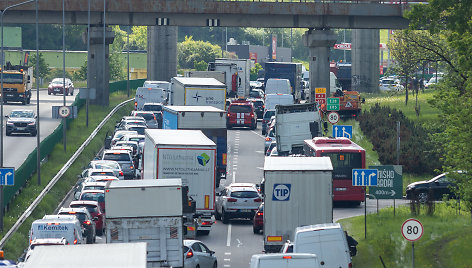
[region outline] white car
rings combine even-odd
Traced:
[[[116,131],[113,137],[111,142],[111,146],[113,146],[117,141],[122,139],[122,137],[126,135],[131,134],[137,135],[138,134],[137,131],[119,130],[120,131]]]
[[[210,250],[207,246],[200,241],[196,240],[184,240],[184,268],[217,268],[217,259],[215,255],[215,252]]]
[[[262,199],[255,184],[251,183],[232,183],[224,189],[221,193],[217,193],[215,215],[217,219],[221,219],[224,223],[229,223],[229,220],[233,218],[244,218],[252,220],[262,201]]]
[[[119,164],[115,161],[107,160],[94,160],[92,161],[91,161],[87,167],[87,168],[98,169],[109,169],[113,171],[116,177],[120,179],[120,180],[124,179],[124,175]],[[82,176],[85,177],[87,176]]]
[[[381,91],[388,91],[392,90],[399,91],[403,90],[405,88],[400,84],[400,80],[392,78],[385,78],[381,80],[380,83],[379,87]]]

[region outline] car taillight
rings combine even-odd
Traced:
[[[265,140],[266,141],[271,141],[271,138],[270,137],[266,137]]]
[[[202,225],[211,225],[211,222],[209,221],[204,221],[203,220]]]
[[[119,175],[122,176],[124,176],[124,173],[121,171],[119,171]]]
[[[292,256],[283,256],[283,259],[292,259]]]
[[[251,117],[254,117],[254,114],[251,114]]]
[[[231,114],[227,113],[227,117],[230,117],[230,115]]]
[[[227,202],[237,202],[237,199],[233,198],[229,198],[228,197]]]
[[[77,239],[75,239],[74,242],[74,244],[77,244]]]
[[[189,250],[186,255],[186,258],[190,258],[193,257],[194,254],[193,254],[192,250]]]
[[[258,211],[257,216],[263,216],[263,212],[259,212]]]
[[[262,202],[262,199],[261,198],[258,198],[254,199],[254,202]]]
[[[90,225],[92,223],[88,220],[87,220],[83,222],[87,225]]]

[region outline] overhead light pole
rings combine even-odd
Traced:
[[[37,132],[36,136],[37,140],[37,182],[39,186],[41,183],[40,162],[41,162],[40,141],[40,111],[39,102],[40,98],[39,91],[39,72],[40,74],[39,65],[39,26],[38,22],[39,18],[38,11],[38,0],[36,0],[35,3],[35,11],[36,35],[36,77],[37,99],[37,114],[36,112],[37,118],[37,123],[36,128],[37,126]]]
[[[0,168],[3,168],[4,163],[3,158],[3,150],[4,146],[3,135],[3,130],[4,126],[3,121],[4,116],[3,97],[3,84],[4,62],[4,50],[3,19],[5,12],[11,8],[17,7],[26,4],[33,2],[37,0],[30,0],[22,2],[12,5],[8,6],[3,10],[0,11],[1,45],[0,76],[0,88],[1,92],[0,105],[0,160]],[[3,199],[3,185],[0,185],[0,231],[3,231],[3,214],[4,208]]]
[[[66,104],[66,85],[65,80],[66,82],[65,75],[65,2],[66,1],[62,0],[62,31],[63,37],[62,35],[63,47],[63,105],[65,108]],[[66,137],[67,121],[66,117],[63,117],[63,138],[64,152],[66,152],[66,146],[67,142]]]

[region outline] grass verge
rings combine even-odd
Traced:
[[[359,242],[357,256],[353,257],[353,267],[382,267],[379,256],[381,256],[387,267],[412,267],[411,243],[404,239],[401,233],[401,225],[408,218],[415,218],[421,221],[424,227],[424,234],[415,244],[415,266],[420,267],[471,267],[472,257],[469,253],[472,249],[470,241],[472,237],[472,230],[470,214],[462,210],[461,215],[452,205],[455,201],[440,203],[436,203],[434,215],[430,216],[425,213],[426,208],[424,206],[420,215],[412,215],[408,206],[396,207],[396,216],[393,216],[393,208],[380,209],[379,214],[368,214],[367,219],[367,240],[364,239],[364,216],[359,216],[338,221],[344,226],[342,227]]]
[[[56,145],[54,149],[48,158],[48,161],[41,166],[41,185],[37,185],[37,174],[34,174],[20,194],[11,202],[10,209],[6,214],[4,218],[4,230],[9,230],[20,216],[80,146],[86,140],[90,134],[103,119],[115,106],[128,98],[125,92],[117,92],[110,95],[110,106],[104,107],[93,105],[89,105],[89,128],[85,127],[85,109],[80,110],[77,118],[68,125],[67,134],[67,150],[65,151],[62,143]],[[60,202],[75,184],[77,180],[77,176],[102,147],[107,132],[113,132],[117,120],[123,116],[128,114],[133,108],[133,102],[130,102],[118,111],[111,118],[104,126],[62,177],[58,181],[48,194],[44,198],[37,207],[6,244],[4,248],[7,259],[17,259],[28,245],[28,235],[31,224],[34,220],[42,218],[44,215],[52,213]],[[1,233],[2,237],[6,233]]]

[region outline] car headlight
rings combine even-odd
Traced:
[[[32,122],[28,123],[28,125],[32,126],[36,124],[36,122]]]
[[[7,121],[7,123],[5,124],[9,125],[13,125],[15,123]]]

